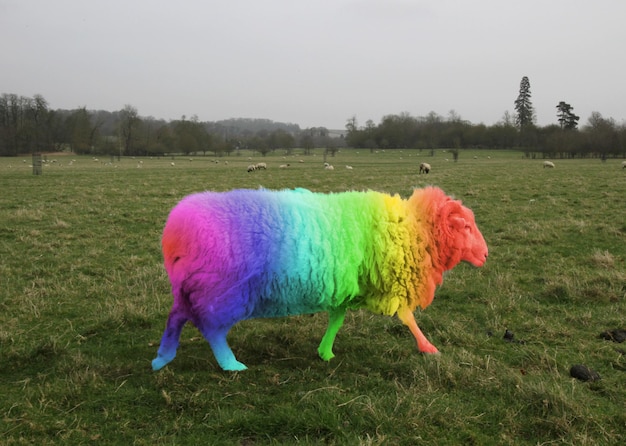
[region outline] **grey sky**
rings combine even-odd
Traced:
[[[234,117],[261,118],[296,123],[303,127],[344,128],[347,119],[355,114],[361,126],[369,119],[378,124],[384,115],[407,112],[416,117],[433,111],[446,117],[452,108],[465,120],[490,125],[500,120],[506,110],[513,112],[521,78],[528,75],[539,126],[556,122],[556,104],[562,100],[570,103],[584,124],[593,110],[622,124],[626,117],[625,0],[464,0],[99,0],[0,0],[0,92],[29,96],[41,93],[53,108],[121,109],[126,103],[136,107],[140,115],[166,119],[197,115],[202,122]]]

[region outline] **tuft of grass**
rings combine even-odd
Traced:
[[[626,229],[623,202],[626,178],[617,160],[562,160],[557,170],[542,169],[540,160],[525,160],[516,152],[462,152],[457,163],[444,161],[448,154],[438,150],[433,157],[417,150],[385,151],[343,150],[330,160],[336,170],[324,171],[322,153],[228,156],[228,164],[203,156],[170,165],[171,159],[143,159],[143,169],[136,169],[137,160],[123,158],[109,166],[81,156],[69,167],[62,156],[40,176],[8,159],[0,159],[0,278],[0,436],[5,444],[216,444],[241,445],[530,444],[623,444],[626,440],[625,346],[599,338],[601,331],[624,327],[626,308]],[[219,369],[207,344],[193,326],[184,327],[177,359],[156,374],[150,370],[172,300],[160,253],[160,234],[169,211],[182,197],[195,191],[266,187],[272,189],[304,187],[321,192],[373,189],[408,196],[414,186],[437,185],[472,208],[490,249],[489,261],[479,270],[463,264],[448,273],[430,308],[415,313],[419,326],[443,354],[432,356],[418,354],[412,335],[397,319],[350,311],[336,341],[333,361],[319,361],[315,350],[328,322],[324,314],[242,322],[232,329],[228,339],[239,359],[250,367],[245,373],[226,373]],[[602,380],[587,384],[569,377],[570,366],[582,362],[600,373]],[[248,158],[268,163],[268,171],[247,173]],[[422,160],[434,166],[429,175],[417,175]],[[514,339],[503,339],[507,329]],[[277,168],[288,161],[289,169]]]

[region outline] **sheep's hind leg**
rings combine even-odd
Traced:
[[[409,328],[414,337],[417,342],[418,349],[424,353],[434,354],[439,353],[436,347],[430,343],[421,331],[417,325],[414,316],[412,312],[409,308],[405,308],[397,311],[398,316],[401,321]]]
[[[173,360],[176,355],[176,351],[179,344],[179,338],[183,327],[188,320],[188,318],[184,312],[178,308],[174,306],[169,314],[165,330],[163,334],[157,356],[152,362],[152,369],[155,371],[159,370]]]
[[[322,339],[318,348],[318,354],[323,360],[328,361],[335,356],[332,350],[335,338],[339,330],[342,326],[344,322],[346,312],[346,308],[336,308],[329,311],[329,325]]]
[[[230,327],[219,329],[210,329],[202,327],[201,330],[202,334],[209,343],[216,359],[221,368],[226,371],[240,371],[248,369],[244,364],[238,361],[227,342],[226,336],[230,328]]]

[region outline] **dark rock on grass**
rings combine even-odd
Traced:
[[[574,378],[578,379],[582,381],[596,381],[601,379],[600,375],[597,372],[582,364],[575,364],[570,369],[570,376]]]
[[[614,329],[616,330],[611,330],[603,332],[600,334],[600,338],[607,340],[610,340],[619,343],[626,341],[626,330],[622,329]]]
[[[523,340],[519,340],[515,339],[515,337],[514,333],[507,329],[506,328],[503,338],[506,342],[522,344],[523,344],[527,342]]]
[[[504,334],[503,339],[508,342],[512,342],[514,339],[514,333],[507,329],[506,329]]]

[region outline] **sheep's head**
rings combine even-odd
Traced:
[[[459,201],[448,198],[439,211],[437,221],[439,228],[436,241],[439,251],[440,259],[443,263],[445,270],[449,270],[461,261],[466,261],[477,267],[484,265],[488,255],[488,247],[481,233],[476,224],[473,212]]]

